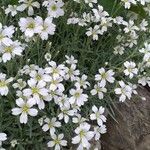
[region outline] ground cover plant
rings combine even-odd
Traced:
[[[138,86],[150,85],[150,43],[149,39],[150,7],[150,0],[38,0],[1,0],[0,3],[0,66],[0,150],[6,149],[25,150],[33,149],[37,150],[52,149],[56,150],[65,149],[74,149],[81,150],[90,149],[93,141],[99,141],[101,137],[107,130],[106,123],[108,114],[115,119],[114,109],[117,109],[114,103],[121,103],[130,100],[132,96],[140,97],[142,101],[146,99],[140,96],[137,90]],[[92,149],[98,150],[97,145]]]

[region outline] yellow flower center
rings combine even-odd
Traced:
[[[99,112],[96,112],[96,118],[99,118]]]
[[[43,25],[43,27],[42,31],[43,31],[47,30],[48,26],[47,25]]]
[[[28,4],[28,7],[32,5],[32,0],[29,0],[27,4]]]
[[[13,48],[10,46],[9,46],[5,48],[5,52],[10,53],[11,53]]]
[[[106,73],[102,73],[101,75],[102,79],[106,79],[107,78],[107,74]]]
[[[35,24],[33,22],[29,24],[28,23],[28,28],[32,29],[35,28]]]
[[[48,123],[49,128],[52,128],[53,126],[51,122]]]
[[[130,66],[128,69],[129,72],[132,72],[132,68]]]
[[[79,134],[81,138],[85,136],[85,134],[83,130],[81,130]]]
[[[63,113],[66,114],[67,114],[68,111],[67,110],[63,110]]]
[[[37,87],[33,87],[32,89],[32,93],[35,94],[36,94],[40,91],[39,90]]]
[[[0,87],[2,87],[6,86],[6,85],[5,81],[0,81]]]
[[[56,68],[53,69],[53,74],[58,74],[58,69]]]
[[[96,89],[97,92],[101,92],[101,90],[98,86]]]
[[[77,98],[81,97],[80,96],[80,93],[78,91],[77,94],[76,92],[74,96]]]
[[[26,103],[22,108],[22,111],[27,113],[29,109],[29,107]]]
[[[68,74],[71,76],[73,73],[73,69],[69,69]]]
[[[57,139],[53,142],[55,142],[55,144],[60,144],[60,140]]]
[[[51,9],[52,11],[56,11],[57,10],[57,6],[55,4],[51,6]]]
[[[41,76],[39,75],[37,75],[36,78],[38,81],[41,80]]]

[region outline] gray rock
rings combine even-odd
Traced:
[[[116,104],[117,110],[115,111],[116,115],[115,117],[117,121],[117,122],[113,120],[113,119],[109,117],[107,121],[107,127],[108,131],[104,136],[103,134],[101,144],[102,150],[150,150],[150,92],[145,88],[140,88],[139,91],[139,95],[142,96],[146,97],[146,101],[140,99],[136,97],[130,100],[127,100],[126,103],[122,103]]]

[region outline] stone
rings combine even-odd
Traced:
[[[103,135],[102,134],[101,143],[101,150],[150,150],[150,93],[146,88],[142,87],[141,86],[138,90],[138,96],[143,96],[147,99],[146,100],[142,100],[136,96],[130,100],[128,100],[124,103],[120,103],[116,104],[115,116],[116,122],[113,118],[109,117],[108,116],[107,123],[107,133]]]

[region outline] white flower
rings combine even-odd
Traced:
[[[54,90],[54,91],[52,90],[49,91],[49,101],[51,101],[53,98],[55,103],[56,102],[57,105],[57,101],[58,99],[57,98],[60,96],[62,96],[64,94],[62,92],[58,90]],[[56,100],[57,99],[57,100]]]
[[[85,0],[85,3],[88,3],[90,7],[93,7],[93,4],[91,3],[95,3],[96,5],[97,1],[98,0]]]
[[[131,32],[128,37],[130,39],[128,39],[126,44],[125,42],[125,46],[131,48],[135,45],[137,45],[137,40],[139,36],[134,32]]]
[[[35,2],[32,0],[19,0],[19,3],[23,3],[22,2],[24,3],[22,4],[21,5],[17,7],[17,10],[22,12],[26,9],[28,9],[28,15],[31,16],[35,13],[34,12],[33,7],[40,8],[40,3],[36,1]]]
[[[83,90],[82,89],[81,90],[79,86],[77,89],[71,89],[70,92],[71,96],[72,95],[69,99],[70,104],[74,104],[74,103],[78,105],[79,106],[85,105],[84,104],[84,102],[88,101],[88,95],[87,94],[83,94]]]
[[[106,72],[104,68],[102,68],[98,70],[99,72],[100,73],[95,75],[95,80],[101,83],[100,84],[103,88],[106,84],[106,80],[107,81],[111,83],[114,83],[115,79],[113,76],[115,73],[114,74],[113,70],[109,70]]]
[[[52,56],[51,55],[50,53],[46,53],[44,57],[45,57],[46,61],[50,62],[48,61],[50,61]]]
[[[59,77],[63,77],[65,75],[64,66],[65,65],[61,64],[57,66],[56,62],[52,61],[49,62],[50,67],[46,67],[45,70],[47,74],[51,74],[54,80],[58,79]]]
[[[64,120],[64,122],[67,123],[69,122],[69,116],[73,116],[75,112],[74,110],[70,110],[70,106],[66,107],[66,106],[62,107],[61,108],[61,112],[58,116],[59,120],[65,119]]]
[[[40,36],[42,40],[47,40],[48,39],[48,35],[54,35],[56,27],[56,25],[52,23],[53,19],[49,17],[48,17],[43,21],[44,20],[40,17],[38,15],[35,19],[36,23],[37,21],[39,25],[43,27],[42,28],[40,32],[39,33]]]
[[[95,25],[93,29],[92,27],[88,28],[88,31],[86,33],[87,36],[92,36],[93,40],[98,40],[98,34],[102,33],[100,31],[100,27],[97,25]]]
[[[79,142],[79,146],[77,150],[80,150],[80,148],[84,149],[85,148],[89,149],[91,145],[89,142],[93,137],[94,136],[94,132],[93,131],[89,131],[91,126],[90,125],[86,123],[81,123],[83,124],[79,124],[81,125],[75,129],[75,133],[78,135],[73,138],[72,139],[72,143],[74,144],[78,144]]]
[[[87,78],[87,77],[84,73],[81,78],[76,77],[78,78],[76,80],[77,82],[75,84],[76,87],[83,87],[85,90],[89,85],[90,87],[90,84],[87,80],[86,82]]]
[[[148,23],[144,18],[140,24],[140,30],[142,31],[146,31],[147,29]]]
[[[66,55],[65,54],[66,60],[67,58],[66,63],[72,65],[72,64],[76,64],[78,61],[74,58],[75,57],[71,55],[70,57]]]
[[[78,25],[84,27],[82,26],[87,26],[86,20],[79,18],[78,23]]]
[[[64,134],[59,134],[58,136],[54,134],[52,136],[51,134],[52,140],[53,141],[50,141],[47,143],[48,147],[54,147],[55,146],[54,150],[61,150],[62,145],[63,146],[67,146],[67,141],[62,139],[64,138]]]
[[[0,45],[0,54],[2,54],[2,59],[4,63],[5,63],[13,58],[17,55],[17,56],[21,56],[24,49],[24,48],[21,44],[20,42],[16,41],[12,42],[9,46],[5,45]]]
[[[42,128],[45,133],[46,131],[50,130],[50,134],[53,135],[55,132],[55,128],[57,127],[61,127],[61,123],[58,121],[57,120],[54,116],[51,120],[48,118],[47,118],[43,121],[47,124],[44,124]]]
[[[119,101],[124,102],[126,100],[126,96],[129,100],[131,98],[132,90],[132,88],[124,83],[123,81],[119,81],[120,88],[116,88],[115,91],[115,92],[117,95],[121,95],[119,99]]]
[[[8,86],[9,83],[13,81],[13,78],[12,77],[8,79],[6,79],[6,74],[0,73],[0,95],[5,96],[7,95],[9,91]]]
[[[23,96],[23,92],[19,90],[16,91],[16,96],[19,98],[25,99],[26,101],[27,97]]]
[[[125,48],[123,46],[117,45],[119,46],[114,47],[114,53],[115,55],[119,54],[120,55],[124,54],[124,52]]]
[[[17,87],[20,91],[21,90],[26,87],[26,82],[21,79],[18,79],[16,84],[15,82],[13,85],[13,86],[16,90]]]
[[[63,95],[61,96],[60,96],[55,99],[55,103],[59,105],[61,107],[69,107],[70,106],[69,99],[67,96],[68,95]]]
[[[95,83],[94,88],[95,89],[91,90],[91,94],[94,95],[98,94],[98,98],[100,99],[103,99],[104,98],[104,94],[102,94],[107,92],[107,89],[102,86],[98,83],[99,84],[96,84]]]
[[[70,17],[67,21],[68,26],[70,24],[75,24],[79,23],[79,18],[73,17],[71,19]]]
[[[128,84],[131,88],[132,89],[132,93],[136,95],[137,93],[138,95],[136,88],[137,90],[137,85],[136,84],[128,83]]]
[[[45,75],[45,70],[41,68],[40,68],[36,71],[37,70],[32,70],[29,75],[30,75],[31,78],[35,80],[35,82],[43,81],[46,82],[50,82],[51,80],[51,76],[46,74]]]
[[[81,0],[72,0],[78,3],[80,3]]]
[[[113,18],[113,22],[119,25],[124,24],[126,22],[122,19],[124,18],[120,16],[116,16],[118,17]]]
[[[148,0],[136,0],[138,1],[143,5],[145,5],[145,3],[149,3],[150,1]]]
[[[105,125],[103,125],[99,127],[99,126],[94,127],[95,139],[96,141],[100,139],[101,135],[102,134],[106,133],[107,130]]]
[[[150,51],[150,43],[149,45],[146,41],[144,44],[145,47],[139,50],[139,52],[144,54],[144,56],[143,60],[145,60],[145,61],[149,59]]]
[[[6,25],[4,28],[0,22],[0,45],[3,44],[9,46],[11,43],[12,45],[12,40],[10,39],[15,31],[14,32],[14,27],[12,26],[7,27]]]
[[[32,108],[33,104],[34,106],[34,101],[31,99],[30,99],[27,101],[25,101],[21,98],[20,98],[16,100],[16,104],[21,108],[14,108],[12,109],[12,113],[13,115],[17,115],[21,114],[20,119],[20,123],[22,123],[26,124],[28,120],[28,115],[32,116],[36,116],[38,112],[36,109]]]
[[[85,12],[84,11],[83,16],[84,21],[90,23],[91,22],[93,17],[91,13],[87,13]],[[86,23],[86,25],[87,25],[87,24]]]
[[[6,140],[7,139],[7,135],[4,133],[0,133],[0,150],[5,150],[2,146],[2,142]]]
[[[61,83],[63,80],[61,77],[59,77],[55,79],[53,78],[52,77],[50,81],[50,85],[49,89],[53,91],[58,90],[58,91],[63,92],[65,89],[64,85]]]
[[[38,123],[40,124],[41,127],[44,123],[44,117],[42,117],[38,119]]]
[[[28,18],[20,18],[19,22],[20,30],[25,33],[25,36],[30,37],[30,38],[34,36],[35,33],[41,33],[41,31],[43,28],[41,25],[32,18],[30,17],[26,17]]]
[[[64,4],[62,1],[57,1],[59,2],[53,1],[52,1],[47,5],[48,15],[51,17],[58,18],[59,16],[63,16],[64,14],[64,10],[62,8]]]
[[[27,88],[23,90],[23,95],[27,97],[32,96],[33,96],[33,101],[38,104],[39,108],[40,108],[43,109],[43,107],[41,108],[41,104],[42,102],[42,107],[43,105],[42,96],[48,96],[48,89],[45,88],[46,84],[44,81],[42,81],[36,82],[35,80],[31,79],[29,81],[28,79],[28,84],[30,88]]]
[[[101,126],[103,125],[103,122],[106,122],[106,117],[103,115],[105,108],[104,109],[101,105],[99,108],[99,110],[95,105],[93,106],[92,107],[92,111],[95,112],[91,114],[90,117],[91,120],[97,120],[98,125]]]
[[[80,124],[85,123],[86,120],[87,122],[87,119],[83,117],[79,114],[76,114],[76,117],[73,117],[72,120],[73,123],[77,123]]]
[[[138,69],[134,67],[136,67],[136,64],[135,63],[130,61],[131,62],[126,61],[125,63],[124,61],[124,65],[126,68],[124,71],[124,72],[127,77],[128,75],[130,79],[133,78],[134,75],[137,75],[138,71]]]
[[[126,33],[129,33],[130,32],[135,34],[135,31],[139,31],[139,29],[136,25],[135,27],[135,24],[133,20],[129,20],[129,23],[126,22],[124,25],[126,26],[124,29],[125,34]]]
[[[100,34],[103,35],[104,33],[105,32],[106,32],[108,27],[112,27],[112,22],[111,24],[112,18],[111,17],[107,18],[103,18],[105,17],[101,18],[101,22],[100,26],[101,26]]]
[[[22,68],[24,69],[22,69],[18,72],[22,75],[24,74],[29,75],[31,71],[36,70],[40,69],[39,68],[39,66],[32,64],[30,65],[26,65]]]
[[[98,4],[98,9],[92,9],[93,12],[96,18],[95,22],[98,22],[102,19],[100,18],[105,18],[105,17],[110,15],[105,11],[103,11],[103,7],[99,5]]]
[[[146,86],[147,83],[150,88],[150,77],[142,76],[144,77],[140,77],[138,81],[138,83],[144,85],[142,86]]]
[[[66,74],[64,78],[66,79],[64,80],[69,80],[70,78],[72,82],[73,81],[76,80],[79,74],[80,74],[79,70],[76,70],[76,66],[77,68],[76,64],[73,64],[69,67],[71,68],[65,67],[65,70]]]
[[[10,12],[11,14],[11,16],[15,16],[17,13],[17,6],[15,5],[8,5],[8,8],[5,9],[5,13],[7,16]]]
[[[7,140],[7,135],[4,133],[0,133],[0,140],[1,142]]]
[[[134,0],[121,0],[122,3],[123,1],[125,8],[129,9],[131,6],[131,4],[136,4],[136,1]]]
[[[11,147],[15,147],[18,143],[16,139],[13,140],[9,143],[11,143]]]

